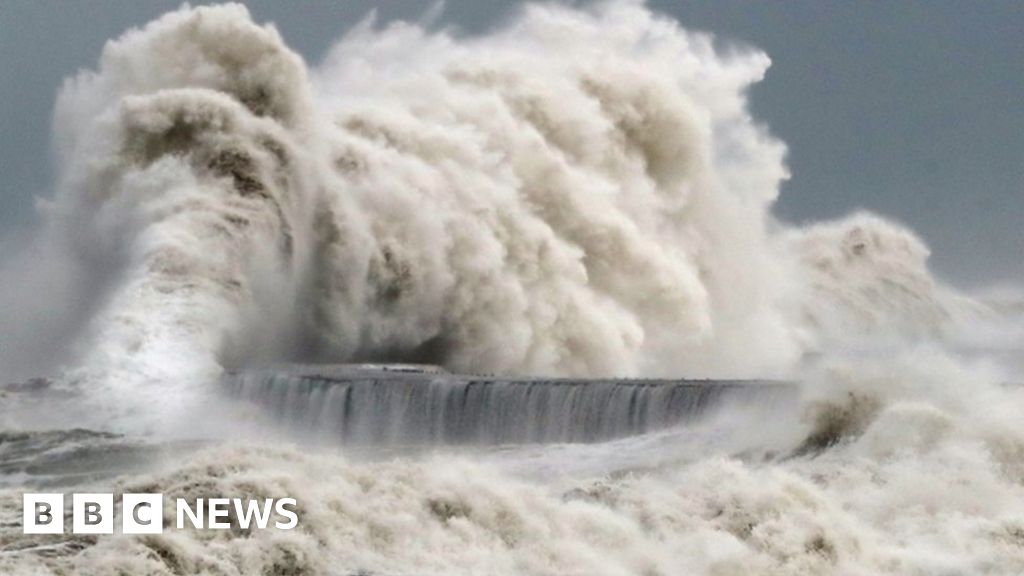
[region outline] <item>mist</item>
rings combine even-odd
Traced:
[[[0,571],[12,574],[571,574],[840,574],[1019,573],[1023,568],[1020,387],[1023,306],[1016,286],[969,294],[944,284],[929,269],[930,248],[914,231],[892,218],[859,210],[839,220],[790,225],[772,215],[788,170],[787,148],[750,113],[749,92],[767,73],[771,59],[759,50],[729,48],[633,1],[586,6],[528,5],[493,30],[472,36],[410,23],[378,24],[371,16],[341,36],[321,63],[310,65],[240,4],[179,9],[107,43],[96,67],[66,80],[53,117],[60,178],[37,231],[5,253],[2,265],[0,375],[49,377],[0,389],[0,536],[14,544],[0,555]],[[297,497],[301,521],[292,533],[196,532],[65,540],[14,534],[17,487],[162,492],[191,500],[217,493]],[[367,367],[362,362],[419,362],[437,367]]]
[[[710,36],[688,32],[632,3],[614,3],[581,11],[535,5],[488,35],[462,38],[401,23],[379,28],[369,19],[346,34],[314,69],[288,48],[272,26],[256,26],[240,5],[177,11],[106,45],[98,67],[66,82],[54,117],[61,176],[42,234],[55,272],[66,278],[43,283],[74,294],[45,300],[72,304],[73,311],[48,311],[46,324],[19,319],[27,289],[14,287],[4,311],[30,334],[53,324],[59,347],[77,350],[80,368],[99,382],[200,380],[228,366],[276,360],[410,359],[476,372],[559,375],[782,376],[833,335],[880,334],[943,336],[960,310],[973,306],[928,275],[926,247],[911,232],[890,221],[869,215],[803,229],[781,225],[770,213],[787,172],[784,146],[748,115],[747,91],[768,69],[769,57],[755,51],[718,53]]]

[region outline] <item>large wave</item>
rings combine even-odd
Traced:
[[[748,114],[745,92],[764,75],[770,60],[758,51],[717,50],[710,36],[688,32],[634,2],[617,2],[584,9],[532,5],[488,34],[466,37],[401,23],[379,29],[370,19],[341,38],[322,64],[310,71],[272,27],[255,25],[243,5],[183,8],[107,44],[97,69],[68,80],[60,95],[54,122],[61,169],[59,189],[49,208],[49,234],[65,260],[72,260],[88,314],[68,315],[87,329],[57,331],[61,337],[76,333],[73,360],[90,379],[115,383],[203,381],[227,367],[255,360],[420,360],[475,372],[586,375],[782,376],[830,335],[856,330],[935,333],[948,319],[947,301],[924,267],[927,252],[911,233],[877,218],[861,217],[804,231],[784,229],[769,213],[786,173],[785,148]]]
[[[97,70],[83,72],[63,86],[54,119],[61,177],[38,242],[2,267],[0,374],[64,367],[62,383],[80,385],[97,403],[40,380],[0,390],[6,411],[0,419],[3,483],[103,482],[118,473],[116,492],[161,491],[170,497],[297,496],[303,519],[295,532],[183,531],[140,537],[31,536],[18,533],[18,493],[0,489],[0,571],[15,574],[762,574],[1017,574],[1023,569],[1021,388],[999,384],[1008,375],[983,361],[969,368],[921,342],[1000,348],[1020,366],[1020,293],[1005,291],[984,304],[945,287],[927,271],[928,249],[910,230],[869,213],[799,228],[778,223],[770,213],[785,174],[785,147],[749,116],[746,97],[770,62],[761,52],[721,47],[632,1],[586,7],[528,6],[488,33],[473,36],[369,20],[353,29],[312,69],[241,5],[179,9],[106,45]],[[412,360],[473,372],[561,375],[772,377],[801,372],[802,398],[786,408],[756,402],[660,432],[598,444],[517,446],[383,462],[264,442],[280,432],[249,412],[237,419],[220,403],[203,412],[194,397],[225,369],[276,361]],[[26,429],[73,425],[127,431],[151,430],[168,405],[195,436],[222,421],[233,437],[257,438],[256,446],[166,442],[169,435]]]

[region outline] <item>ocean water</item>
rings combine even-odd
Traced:
[[[906,227],[871,213],[796,228],[775,221],[770,210],[788,173],[784,146],[747,109],[747,90],[764,76],[771,60],[756,50],[728,50],[635,1],[580,7],[528,5],[490,32],[469,36],[402,23],[380,27],[369,19],[341,35],[322,63],[307,63],[241,5],[181,8],[107,43],[96,67],[68,79],[59,94],[53,125],[61,175],[34,240],[0,263],[0,376],[0,497],[0,573],[7,575],[735,575],[1024,574],[1024,321],[1024,298],[1012,287],[984,295],[959,293],[928,273],[928,248]],[[21,494],[27,491],[161,492],[170,497],[295,497],[301,519],[296,530],[166,530],[162,535],[38,536],[21,534]]]

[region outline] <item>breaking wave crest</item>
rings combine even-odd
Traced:
[[[7,574],[321,574],[335,576],[421,574],[1018,574],[1024,571],[1024,437],[1021,390],[990,357],[953,360],[943,346],[998,348],[1021,369],[1021,297],[1010,292],[981,301],[943,286],[927,270],[928,249],[911,231],[871,214],[797,228],[775,221],[770,211],[786,174],[785,147],[749,116],[746,91],[765,74],[770,60],[758,51],[717,48],[713,41],[627,0],[587,7],[529,6],[492,31],[475,36],[368,20],[344,35],[320,64],[309,68],[271,26],[256,25],[242,5],[182,8],[107,44],[98,67],[65,83],[54,120],[61,173],[41,241],[17,261],[3,263],[0,319],[15,337],[0,350],[4,375],[63,365],[63,378],[0,388],[0,572]],[[21,536],[16,516],[19,485],[165,493],[169,498],[295,496],[303,519],[295,531],[168,531],[158,536]],[[284,432],[244,406],[206,405],[196,397],[233,386],[302,431],[365,429],[373,441],[389,430],[398,443],[430,443],[433,454],[336,452],[337,446],[280,444]],[[422,374],[362,382],[244,369],[233,383],[218,380],[225,371],[284,362],[421,362],[484,376]],[[774,378],[798,376],[780,402],[767,387],[715,412],[724,385],[618,383],[613,377]],[[515,384],[507,375],[605,377],[582,395],[572,382]],[[249,444],[210,440],[217,422]],[[192,434],[185,441],[159,427],[160,415]],[[105,430],[38,430],[68,423]]]
[[[319,67],[309,69],[270,26],[257,26],[241,5],[181,9],[107,44],[97,70],[79,74],[62,89],[54,122],[63,175],[50,209],[50,234],[82,271],[73,282],[93,288],[86,327],[75,340],[75,360],[90,380],[113,383],[206,381],[227,367],[263,360],[408,360],[441,364],[459,371],[550,375],[768,377],[784,375],[831,336],[854,332],[936,334],[950,321],[949,298],[927,273],[923,244],[897,225],[867,215],[806,230],[786,229],[769,215],[785,171],[783,146],[748,116],[745,91],[764,74],[770,60],[758,52],[716,51],[710,36],[687,32],[636,3],[618,2],[584,10],[534,5],[489,34],[468,38],[399,23],[380,29],[369,20],[342,37]]]

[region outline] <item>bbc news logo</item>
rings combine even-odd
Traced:
[[[180,498],[175,500],[175,527],[180,530],[190,526],[197,529],[226,530],[232,528],[232,520],[243,530],[275,528],[281,530],[291,530],[298,525],[297,502],[292,498],[279,499],[199,498],[193,502]],[[113,493],[77,493],[72,495],[72,534],[114,534],[116,510]],[[159,534],[164,532],[164,499],[162,494],[126,494],[121,499],[121,531],[125,534]],[[65,494],[23,494],[23,533],[28,534],[63,534],[65,530]]]

